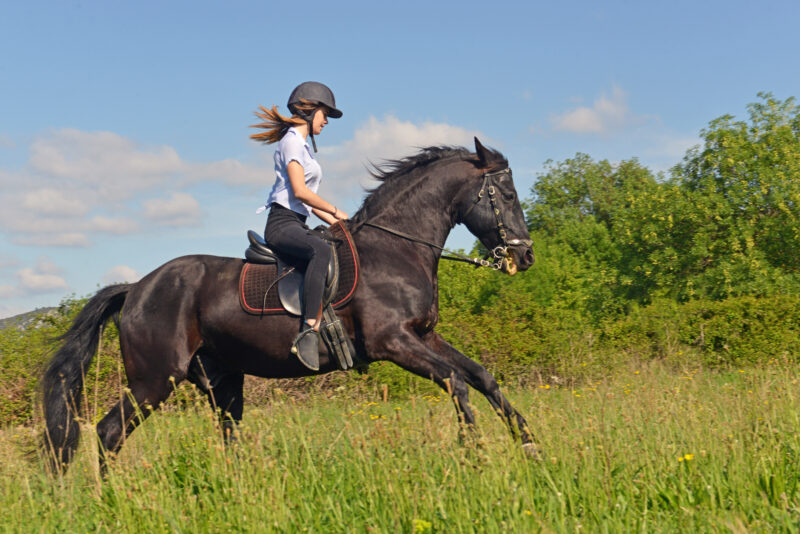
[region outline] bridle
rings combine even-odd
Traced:
[[[486,259],[488,255],[483,258],[472,258],[454,251],[449,250],[426,240],[368,221],[361,222],[359,226],[369,226],[402,238],[438,249],[450,255],[441,255],[442,259],[465,262],[479,266],[489,267],[495,270],[500,270],[509,258],[508,246],[525,245],[529,248],[533,242],[529,239],[507,239],[507,232],[496,197],[497,189],[493,182],[495,177],[506,175],[510,176],[511,171],[507,167],[499,171],[483,173],[483,182],[477,196],[459,222],[463,221],[484,198],[488,196],[496,222],[496,228],[502,243],[489,252],[496,261],[492,263]]]
[[[508,257],[508,246],[525,245],[529,247],[533,244],[530,239],[521,239],[515,238],[508,241],[506,228],[502,216],[496,196],[497,191],[493,181],[495,177],[512,175],[510,169],[507,167],[502,170],[483,174],[484,180],[476,198],[461,219],[464,220],[481,201],[486,193],[490,201],[492,211],[495,217],[497,229],[502,244],[494,248],[491,253],[502,264],[502,260]]]

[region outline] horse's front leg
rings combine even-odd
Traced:
[[[217,411],[222,430],[225,443],[237,442],[236,432],[237,426],[241,422],[243,413],[243,391],[244,373],[232,373],[220,378],[217,384],[212,387],[208,394],[208,398],[212,408]]]
[[[224,369],[208,355],[199,354],[193,358],[188,372],[187,379],[198,387],[206,396],[212,408],[218,415],[226,445],[236,440],[236,428],[242,419],[243,411],[243,390],[244,374],[240,372],[231,372]]]
[[[464,355],[444,340],[438,333],[430,332],[423,337],[423,341],[433,351],[438,354],[464,378],[468,384],[483,394],[498,414],[505,419],[511,433],[521,438],[524,447],[531,453],[535,453],[534,436],[523,416],[510,403],[501,391],[496,380],[483,366]]]
[[[469,390],[464,378],[457,369],[429,347],[415,332],[403,329],[400,333],[396,333],[373,352],[380,355],[380,359],[384,359],[392,362],[406,370],[424,378],[431,379],[449,394],[453,400],[461,423],[469,428],[474,426],[475,418],[469,403]]]

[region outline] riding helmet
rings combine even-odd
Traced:
[[[322,83],[311,81],[299,84],[292,92],[288,101],[288,107],[291,112],[309,120],[311,117],[305,117],[303,113],[294,106],[301,103],[301,99],[325,106],[329,108],[328,117],[333,118],[338,118],[342,117],[342,112],[336,108],[335,99],[332,90]]]

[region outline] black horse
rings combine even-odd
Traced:
[[[445,240],[456,223],[463,223],[495,257],[497,266],[509,274],[529,268],[534,261],[524,217],[505,156],[485,148],[475,139],[476,154],[462,148],[432,147],[406,159],[391,162],[372,173],[382,184],[370,193],[349,224],[361,261],[361,279],[352,300],[338,312],[361,361],[388,360],[415,374],[435,381],[452,396],[461,419],[467,428],[475,422],[468,398],[468,384],[482,393],[528,450],[534,451],[533,436],[524,419],[501,392],[494,377],[480,365],[458,351],[433,330],[438,320],[438,290],[437,267]],[[118,319],[120,347],[130,391],[96,426],[102,453],[116,452],[133,429],[169,396],[176,384],[187,378],[204,387],[213,404],[224,409],[224,429],[230,433],[242,416],[244,374],[270,378],[298,377],[313,374],[288,351],[299,326],[299,318],[287,315],[255,316],[242,312],[236,288],[243,259],[198,255],[177,258],[161,266],[136,283],[107,286],[96,293],[78,315],[45,372],[42,380],[46,423],[45,439],[55,463],[65,467],[76,450],[79,434],[78,414],[84,374],[97,350],[102,325],[111,318]],[[216,369],[212,390],[189,371],[199,358]],[[321,347],[319,374],[337,370],[336,362]]]

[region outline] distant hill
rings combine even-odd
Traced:
[[[0,330],[8,328],[15,328],[23,330],[31,326],[38,317],[43,314],[50,314],[55,312],[59,308],[53,307],[42,307],[29,312],[6,318],[0,319]]]

